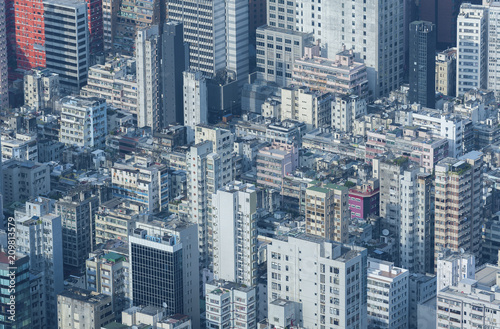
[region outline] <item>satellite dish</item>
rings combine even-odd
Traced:
[[[462,248],[460,248],[460,253],[463,254],[465,253],[465,250]]]
[[[382,232],[382,233],[384,236],[388,236],[390,232],[388,231],[390,230],[384,229]]]

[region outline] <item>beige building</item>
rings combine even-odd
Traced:
[[[308,88],[303,86],[299,87],[290,87],[281,88],[281,120],[289,119],[303,122],[310,128],[316,128],[330,126],[331,122],[331,103],[333,99],[333,95],[332,94],[319,91],[313,91]]]
[[[444,95],[451,96],[455,96],[456,70],[456,55],[457,51],[456,48],[450,48],[436,54],[435,77],[435,84],[436,92],[442,93]]]
[[[47,108],[53,107],[55,101],[59,95],[59,75],[51,72],[49,69],[39,68],[35,68],[24,75],[24,95],[25,105],[29,106],[37,110]]]
[[[312,181],[306,191],[306,233],[316,235],[329,240],[344,243],[348,243],[348,225],[350,217],[348,200],[349,196],[349,191],[348,187],[331,184],[316,184],[319,182]]]
[[[71,328],[76,329],[99,329],[103,326],[114,320],[114,314],[112,311],[112,304],[110,296],[93,292],[89,290],[77,288],[71,288],[58,295],[58,328],[61,329]]]

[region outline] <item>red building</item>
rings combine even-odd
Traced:
[[[9,77],[11,81],[23,77],[23,71],[30,70],[36,67],[45,67],[45,50],[44,45],[45,41],[45,37],[43,0],[6,0],[6,6],[7,39],[8,49]]]
[[[90,52],[91,56],[99,52],[103,51],[104,46],[103,43],[103,19],[102,0],[86,0],[88,9],[89,38]]]

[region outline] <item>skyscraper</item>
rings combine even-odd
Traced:
[[[495,92],[496,100],[500,101],[500,67],[498,63],[500,62],[500,41],[498,37],[500,30],[500,2],[493,0],[489,6],[488,13],[488,82],[487,89]]]
[[[186,126],[187,134],[187,142],[190,143],[194,141],[195,133],[195,126],[199,124],[208,124],[208,103],[207,80],[203,75],[201,71],[185,71],[183,74],[183,82],[184,106],[184,126]]]
[[[87,13],[87,8],[86,3],[75,0],[45,0],[44,5],[45,43],[46,65],[53,73],[59,74],[60,84],[61,89],[68,93],[79,93],[79,90],[87,83],[87,79],[89,63],[89,39]]]
[[[225,9],[226,13],[226,68],[230,76],[236,80],[240,80],[245,82],[249,72],[249,0],[227,0]]]
[[[4,109],[9,106],[8,89],[8,79],[7,46],[7,38],[6,15],[6,5],[4,0],[0,4],[0,109]]]
[[[460,11],[457,21],[457,48],[456,97],[462,96],[467,91],[474,88],[479,89],[487,89],[488,65],[488,54],[487,50],[488,42],[488,38],[487,11],[485,6],[473,5],[469,3],[465,3],[460,7]]]
[[[104,51],[103,28],[103,0],[85,0],[87,4],[88,30],[89,28],[89,45],[90,57],[92,58],[98,53]]]
[[[419,21],[410,23],[410,58],[409,62],[410,68],[409,78],[410,80],[409,101],[418,103],[425,107],[431,108],[435,108],[435,62],[436,40],[436,32],[435,25],[429,22]]]

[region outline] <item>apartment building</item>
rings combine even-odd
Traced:
[[[436,92],[442,93],[443,95],[450,96],[454,96],[456,91],[456,72],[457,48],[449,48],[436,54],[435,75],[435,80]]]
[[[50,69],[34,68],[26,73],[24,76],[24,104],[38,111],[47,108],[53,107],[59,95],[59,74],[53,73]]]
[[[312,128],[327,127],[331,125],[331,105],[333,98],[332,94],[323,92],[310,90],[308,87],[302,86],[295,86],[281,88],[281,97],[280,116],[281,120],[291,119],[292,120],[304,122],[310,130]]]
[[[257,155],[256,165],[257,169],[257,185],[270,189],[276,189],[280,191],[283,185],[283,180],[286,174],[291,173],[298,167],[298,151],[296,146],[292,144],[286,144],[274,142],[271,146],[260,149]]]

